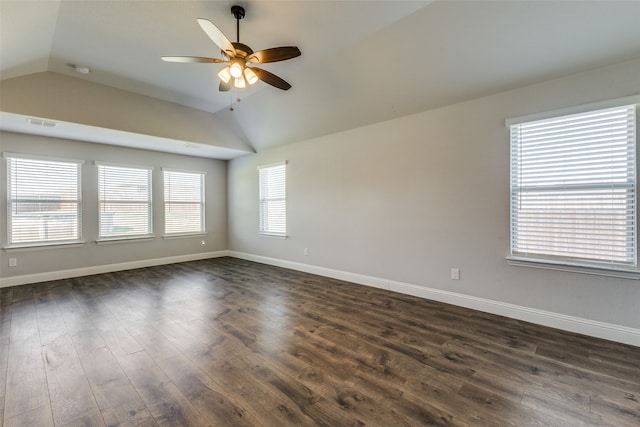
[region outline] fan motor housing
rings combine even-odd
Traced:
[[[238,42],[232,42],[232,44],[236,51],[236,57],[242,58],[244,59],[253,53],[253,50],[248,46],[242,43]]]

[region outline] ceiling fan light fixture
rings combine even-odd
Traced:
[[[245,79],[241,74],[240,77],[235,78],[234,86],[239,89],[242,89],[246,87],[246,83]]]
[[[243,66],[237,61],[233,61],[229,68],[231,76],[237,79],[238,78],[242,76],[243,68]]]
[[[258,78],[254,71],[247,67],[244,71],[244,75],[249,85],[251,85],[255,84],[258,80]]]
[[[217,26],[209,20],[204,18],[197,18],[197,22],[208,37],[220,50],[223,59],[217,58],[194,56],[161,56],[162,60],[167,62],[190,63],[227,63],[225,67],[217,72],[220,82],[217,89],[221,92],[227,92],[233,87],[241,89],[260,81],[282,90],[290,89],[291,85],[276,75],[264,69],[257,67],[248,67],[247,65],[263,64],[291,59],[301,55],[300,50],[295,46],[284,46],[261,50],[255,52],[248,46],[240,42],[240,20],[244,18],[245,14],[244,8],[238,4],[231,7],[231,11],[236,20],[236,42],[231,42]]]
[[[231,79],[230,67],[228,66],[224,68],[218,73],[218,77],[225,83],[229,83],[229,82]]]

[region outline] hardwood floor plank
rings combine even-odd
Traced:
[[[469,406],[481,407],[490,414],[490,419],[495,420],[500,420],[498,424],[508,424],[516,426],[520,426],[525,425],[530,426],[539,425],[537,426],[558,425],[562,424],[561,420],[549,418],[550,419],[543,419],[533,410],[529,410],[520,404],[483,389],[466,383],[457,393],[472,402]]]
[[[170,358],[180,354],[180,349],[166,339],[164,335],[159,332],[154,326],[149,325],[145,325],[145,327],[134,334],[132,334],[137,343],[143,348],[146,353],[154,359]]]
[[[635,426],[640,425],[640,405],[637,400],[630,398],[626,401],[623,399],[615,401],[612,399],[596,396],[591,399],[591,410],[593,414],[600,416],[604,420],[612,425],[624,425]]]
[[[83,354],[80,358],[99,407],[108,425],[133,426],[151,420],[151,415],[135,389],[121,368],[116,359],[108,348],[102,348],[89,353]]]
[[[180,355],[172,358],[162,360],[158,362],[160,366],[182,393],[203,415],[212,425],[239,426],[261,426],[259,419],[239,403],[239,396],[235,395],[230,391],[219,386],[214,380],[196,366],[185,356]]]
[[[583,370],[615,377],[620,377],[640,384],[640,368],[629,364],[609,363],[603,363],[594,359],[589,356],[589,352],[586,348],[578,349],[574,347],[567,347],[559,348],[546,343],[538,346],[536,352],[537,355],[554,360],[560,363],[577,367]]]
[[[303,392],[302,396],[308,393],[315,397],[317,408],[331,407],[337,404],[341,411],[350,416],[341,422],[369,425],[402,425],[406,423],[390,409],[378,404],[390,394],[388,389],[381,393],[376,393],[370,388],[363,388],[359,387],[355,378],[356,371],[353,367],[348,380],[343,380],[333,375],[331,369],[321,369],[311,364],[306,364],[293,355],[283,351],[277,359],[270,358],[264,359],[261,354],[250,354],[244,353],[244,359],[251,367],[252,375],[262,383],[268,383],[274,386],[284,396],[292,395],[282,384],[282,378],[286,379],[286,384],[299,386]],[[292,413],[291,406],[281,405],[279,409]],[[320,418],[312,413],[307,416],[316,422]],[[299,398],[293,401],[306,415],[308,410],[304,405],[301,409],[296,402]],[[293,425],[301,425],[302,421],[296,421]]]
[[[99,332],[92,323],[92,315],[83,308],[76,300],[74,294],[64,294],[56,299],[60,312],[73,343],[77,354],[82,354],[107,346]]]
[[[202,357],[203,354],[190,355],[195,364],[223,389],[227,395],[234,396],[238,406],[246,409],[253,419],[257,419],[261,425],[268,426],[299,425],[309,425],[309,421],[289,398],[284,398],[280,395],[273,395],[271,389],[251,375],[246,365],[235,351],[229,351],[226,357],[214,358]]]
[[[5,338],[0,338],[0,398],[4,398],[6,391],[6,385],[8,364],[9,354],[9,338],[8,336]]]
[[[50,404],[47,386],[47,380],[42,356],[36,311],[33,302],[33,293],[26,292],[14,292],[14,299],[15,303],[12,308],[10,343],[8,355],[4,415],[5,419],[10,419],[18,415]]]
[[[548,422],[547,425],[574,426],[610,426],[603,420],[601,416],[592,413],[565,401],[558,400],[543,394],[535,394],[525,393],[521,402],[523,406],[528,407],[536,411],[537,417],[541,420],[545,420],[546,417],[550,417],[554,423]],[[619,426],[625,425],[621,423]]]
[[[67,427],[107,427],[101,413],[99,412],[95,412],[75,419],[63,425],[56,423],[56,426]],[[117,424],[109,424],[112,426]]]
[[[160,426],[205,426],[210,425],[193,405],[186,398],[146,352],[143,351],[120,357],[118,361],[155,420]]]
[[[11,418],[23,413],[49,404],[49,399],[46,376],[42,360],[40,354],[36,353],[18,354],[10,354],[9,359],[9,365],[4,406],[4,415],[5,419]]]
[[[70,337],[55,300],[49,293],[43,293],[36,297],[37,302],[36,307],[42,354],[46,371],[49,396],[55,424],[62,425],[83,417],[98,411],[94,397]]]
[[[24,427],[28,426],[49,427],[54,427],[54,423],[52,417],[51,407],[47,404],[42,406],[41,406],[22,413],[12,418],[5,418],[5,422],[4,427]]]
[[[98,407],[78,357],[74,356],[47,365],[47,375],[49,391],[54,421],[56,425],[62,425],[83,417],[98,411]]]

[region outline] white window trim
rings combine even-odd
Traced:
[[[636,242],[636,266],[609,265],[605,262],[574,262],[566,260],[553,260],[552,257],[547,258],[521,257],[509,255],[505,257],[508,265],[513,266],[559,271],[628,279],[640,280],[640,248]],[[617,107],[627,105],[636,104],[636,114],[640,109],[640,93],[629,96],[559,109],[513,117],[505,120],[506,127],[532,121],[548,119],[559,116],[583,113],[595,110]],[[640,163],[637,158],[640,153],[640,115],[637,115],[636,120],[636,166],[640,172]],[[636,191],[640,190],[639,180],[640,174],[636,178]],[[636,240],[640,231],[640,227],[636,225]],[[508,243],[511,245],[511,238]]]
[[[258,234],[259,236],[269,238],[283,239],[287,239],[289,236],[285,233],[281,234],[279,233],[275,233],[265,232],[259,231]]]
[[[618,107],[620,106],[634,104],[640,104],[640,94],[637,94],[629,96],[586,104],[553,110],[513,117],[505,119],[505,125],[508,129],[512,125],[533,121],[547,119],[559,116],[583,113],[595,110]]]
[[[8,253],[11,252],[18,252],[40,250],[54,249],[71,248],[80,247],[84,246],[86,242],[83,240],[78,241],[74,240],[67,242],[59,242],[48,244],[16,244],[8,246],[3,247],[3,250]]]
[[[7,152],[3,152],[3,158],[19,158],[37,160],[46,161],[61,162],[65,162],[76,163],[80,165],[84,165],[86,161],[72,158],[59,157],[43,155],[39,155],[24,153]]]
[[[161,167],[161,171],[185,173],[198,174],[205,175],[206,177],[207,173],[206,171],[196,170],[183,169],[171,168]]]
[[[285,165],[289,164],[287,163],[289,162],[285,160],[283,161],[282,161],[266,164],[261,165],[257,166],[257,170],[273,167]]]
[[[154,167],[152,166],[127,164],[101,161],[94,161],[94,166],[101,166],[147,170],[151,173],[149,182],[150,190],[150,198],[149,202],[150,210],[150,231],[148,234],[131,236],[118,236],[100,237],[100,231],[101,211],[100,207],[101,203],[100,199],[99,182],[99,173],[97,170],[98,178],[96,193],[98,204],[97,210],[98,212],[98,228],[97,232],[98,236],[95,241],[98,244],[107,244],[146,240],[152,240],[156,237],[153,231],[153,175]]]
[[[125,237],[101,238],[95,240],[96,244],[101,245],[119,243],[137,242],[144,241],[151,241],[155,239],[155,235],[147,235],[143,236]]]
[[[85,244],[83,237],[83,219],[84,203],[82,198],[83,190],[82,186],[83,180],[83,166],[86,161],[78,159],[34,154],[28,153],[3,152],[2,157],[6,159],[5,162],[10,158],[16,158],[43,161],[59,162],[74,163],[78,165],[79,169],[78,196],[79,212],[78,235],[78,239],[62,240],[51,242],[10,243],[8,241],[9,229],[6,230],[6,244],[1,248],[6,252],[47,249],[78,247]],[[5,188],[6,192],[7,212],[6,224],[8,227],[9,209],[10,209],[8,201],[9,193],[8,188]],[[6,182],[5,187],[8,186],[8,176],[5,176]],[[8,174],[8,165],[5,164],[6,173]]]
[[[198,174],[202,176],[202,202],[200,203],[202,207],[201,213],[202,217],[201,220],[202,226],[202,230],[191,232],[162,233],[162,237],[167,239],[176,238],[182,238],[204,236],[208,235],[206,220],[206,197],[205,193],[206,189],[206,178],[207,172],[205,171],[183,169],[169,168],[162,167],[161,169],[163,173],[162,178],[163,187],[162,191],[163,195],[163,208],[164,220],[163,231],[166,231],[166,209],[167,201],[164,195],[164,172],[173,172],[191,174]]]
[[[506,259],[508,265],[512,266],[533,268],[558,271],[578,273],[601,276],[629,279],[640,280],[640,271],[632,268],[626,269],[622,267],[608,267],[604,266],[598,267],[594,265],[583,265],[579,263],[573,263],[564,261],[560,262],[555,262],[550,260],[544,259],[522,258],[509,255]]]
[[[201,232],[199,233],[180,233],[168,234],[162,235],[162,238],[167,239],[177,239],[184,238],[199,237],[208,236],[208,232]]]
[[[124,163],[101,161],[96,160],[92,163],[97,166],[108,166],[126,168],[146,169],[152,171],[156,168],[153,166]]]

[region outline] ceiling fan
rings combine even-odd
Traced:
[[[218,73],[220,80],[219,91],[228,91],[233,87],[241,89],[254,84],[259,80],[283,90],[287,90],[291,88],[290,84],[281,78],[270,72],[248,64],[259,64],[282,61],[294,58],[302,54],[296,46],[277,47],[254,52],[250,47],[240,42],[240,21],[245,15],[245,8],[235,5],[230,8],[236,20],[237,36],[237,42],[231,42],[209,19],[198,18],[197,21],[205,33],[220,49],[224,59],[203,57],[185,56],[161,56],[162,60],[169,62],[192,63],[227,63],[229,64]]]

